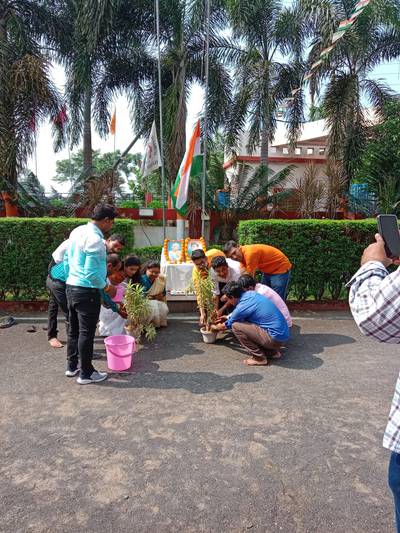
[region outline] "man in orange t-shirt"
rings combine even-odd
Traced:
[[[261,283],[270,287],[278,293],[284,301],[286,299],[291,273],[292,265],[284,253],[275,247],[263,244],[257,244],[240,246],[234,241],[228,241],[224,247],[225,256],[240,262],[249,274],[253,275],[258,269],[262,274]]]

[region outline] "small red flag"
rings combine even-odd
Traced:
[[[115,110],[111,119],[109,130],[112,135],[115,135],[116,131],[116,110]]]

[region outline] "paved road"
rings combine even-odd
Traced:
[[[186,532],[375,532],[393,531],[391,499],[386,484],[388,454],[380,444],[399,366],[400,347],[379,345],[360,336],[352,321],[337,313],[319,320],[312,316],[296,318],[293,339],[283,360],[266,368],[251,369],[242,365],[243,354],[229,341],[210,346],[202,343],[195,323],[176,321],[159,334],[154,345],[140,349],[131,374],[115,375],[103,384],[81,387],[63,376],[64,350],[51,350],[46,343],[46,335],[39,325],[37,333],[27,333],[25,323],[0,331],[1,395],[0,530],[8,533],[27,532]],[[97,366],[104,370],[106,361],[99,361]]]

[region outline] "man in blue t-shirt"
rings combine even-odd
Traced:
[[[273,302],[254,291],[244,292],[237,282],[228,282],[222,292],[226,295],[228,302],[236,308],[228,317],[222,317],[226,320],[212,328],[217,331],[223,331],[230,328],[241,344],[252,357],[243,361],[248,365],[264,366],[268,364],[267,357],[271,356],[278,359],[281,355],[280,350],[289,339],[289,330],[286,319]]]

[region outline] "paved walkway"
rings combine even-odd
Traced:
[[[1,393],[0,531],[8,532],[130,532],[316,532],[389,532],[393,530],[391,498],[386,485],[388,453],[380,446],[400,361],[400,347],[380,345],[361,337],[348,315],[336,315],[296,317],[292,342],[283,359],[267,368],[249,368],[242,365],[243,354],[229,341],[210,346],[202,343],[195,322],[172,321],[168,329],[160,332],[154,345],[144,347],[137,355],[133,374],[115,375],[103,384],[81,387],[63,376],[64,350],[50,350],[41,324],[36,333],[27,333],[25,323],[0,331]],[[105,370],[105,360],[96,365]]]

